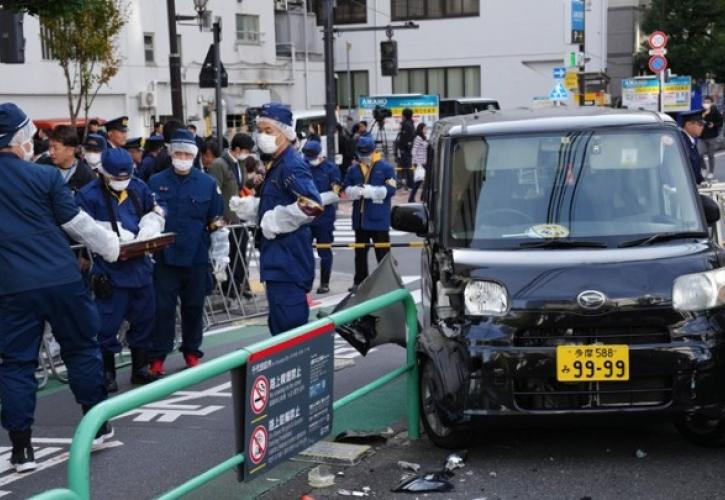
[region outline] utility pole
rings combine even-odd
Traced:
[[[169,58],[170,80],[170,85],[172,104],[172,113],[175,119],[184,122],[181,71],[181,58],[179,52],[177,37],[176,15],[175,0],[167,0],[167,12],[169,36],[169,43],[170,51]]]
[[[334,67],[334,31],[333,0],[324,0],[323,8],[324,28],[324,49],[325,71],[326,99],[326,125],[327,147],[327,159],[334,161],[336,153],[335,141],[337,120],[335,114],[337,100]]]
[[[584,106],[586,101],[586,54],[585,50],[586,30],[586,2],[584,5],[584,12],[582,13],[583,33],[579,47],[579,52],[581,59],[579,63],[578,85],[579,89],[579,106]]]
[[[347,81],[348,105],[348,115],[352,116],[353,94],[352,96],[353,86],[351,78],[350,57],[350,52],[352,47],[352,43],[346,40],[346,59]]]
[[[224,116],[222,102],[222,84],[221,61],[220,53],[221,31],[221,17],[216,17],[213,26],[214,59],[215,81],[215,92],[216,114],[216,120],[217,138],[219,150],[223,152],[223,124]]]

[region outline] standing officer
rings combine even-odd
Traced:
[[[123,116],[104,123],[107,135],[108,145],[109,148],[120,148],[126,145],[128,133],[128,116]]]
[[[138,172],[142,161],[143,149],[142,145],[143,139],[140,137],[135,137],[137,138],[128,139],[122,147],[131,155],[134,166],[134,173]]]
[[[320,197],[309,168],[293,145],[297,135],[292,126],[292,114],[288,106],[277,103],[270,103],[262,106],[257,122],[258,130],[257,145],[262,153],[271,155],[272,159],[261,188],[260,198],[248,197],[231,199],[230,206],[242,220],[258,220],[262,233],[260,248],[260,268],[261,280],[265,282],[269,308],[268,324],[273,336],[306,323],[310,317],[306,295],[312,287],[314,279],[314,262],[309,224],[315,217],[323,213]]]
[[[148,351],[151,346],[155,309],[155,295],[153,285],[153,265],[148,255],[110,264],[102,259],[96,259],[91,270],[91,281],[101,322],[100,342],[104,365],[107,392],[118,392],[114,356],[123,349],[116,336],[124,320],[128,320],[130,327],[126,336],[131,352],[132,363],[131,384],[146,384],[157,379],[148,369]],[[155,202],[152,194],[147,185],[133,175],[133,163],[129,154],[121,148],[105,151],[102,158],[101,176],[82,189],[76,198],[80,206],[97,221],[115,232],[123,242],[139,239],[147,239],[160,235],[164,227],[163,212]]]
[[[358,141],[357,146],[358,162],[349,168],[345,181],[345,193],[349,199],[354,200],[352,221],[355,234],[355,243],[359,244],[378,243],[389,243],[391,200],[396,190],[395,170],[386,160],[373,161],[373,155],[375,151],[375,143],[371,136],[362,136]],[[368,248],[355,248],[355,273],[353,291],[368,275]],[[389,251],[389,248],[379,248],[375,247],[376,258],[379,263]]]
[[[145,140],[141,164],[138,168],[136,175],[146,183],[156,171],[156,167],[159,155],[164,148],[164,136],[155,134]]]
[[[33,155],[33,140],[34,128],[27,116],[13,103],[0,104],[0,170],[4,174],[0,186],[0,319],[0,419],[3,427],[8,430],[12,448],[10,462],[18,473],[36,469],[31,439],[37,388],[35,373],[45,321],[50,323],[55,337],[61,346],[61,356],[67,368],[71,390],[84,411],[106,399],[101,358],[96,338],[99,328],[98,316],[81,276],[78,264],[63,231],[110,262],[116,261],[119,253],[119,241],[117,236],[99,226],[84,212],[78,209],[57,168],[29,163]],[[97,433],[97,444],[114,434],[106,422]]]
[[[208,267],[211,258],[215,275],[219,281],[225,281],[229,250],[228,230],[222,227],[223,201],[214,179],[192,165],[198,152],[194,137],[186,128],[179,128],[174,132],[168,150],[173,166],[153,176],[148,185],[166,214],[165,232],[176,232],[176,243],[155,255],[154,282],[156,297],[156,317],[152,348],[150,353],[152,373],[159,375],[166,373],[163,364],[166,356],[173,351],[177,299],[181,300],[182,351],[187,367],[196,366],[203,355],[201,349],[204,300],[207,289]]]
[[[681,134],[682,138],[682,142],[688,155],[689,160],[693,171],[696,183],[699,184],[704,181],[702,170],[701,158],[699,152],[698,143],[699,139],[703,132],[705,123],[702,117],[702,109],[681,114],[682,124]]]
[[[334,240],[334,227],[337,205],[342,184],[341,174],[337,166],[325,158],[321,157],[321,145],[319,141],[308,140],[303,149],[305,161],[310,167],[313,179],[325,207],[324,213],[314,220],[310,225],[313,240],[320,244],[331,244]],[[317,252],[320,259],[320,285],[317,291],[318,295],[328,293],[333,260],[332,250],[328,248],[318,248]]]
[[[101,164],[101,154],[107,149],[107,141],[101,134],[88,134],[82,146],[82,154],[83,158],[90,168],[95,172],[97,171]]]

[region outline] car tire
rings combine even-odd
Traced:
[[[433,363],[425,358],[421,358],[420,363],[420,412],[424,430],[432,442],[437,446],[446,449],[460,449],[470,443],[470,436],[466,436],[464,430],[448,426],[437,409],[435,402],[440,391],[439,387],[438,374]]]
[[[678,430],[688,441],[699,446],[708,447],[721,447],[725,446],[725,419],[721,418],[709,418],[703,415],[694,415],[679,418],[675,421],[675,425]]]

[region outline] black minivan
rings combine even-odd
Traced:
[[[651,112],[591,108],[572,110],[561,109],[493,111],[438,121],[432,133],[424,204],[398,205],[392,215],[393,228],[418,234],[427,240],[422,255],[422,330],[418,347],[421,366],[421,401],[424,427],[433,441],[440,446],[461,446],[466,428],[491,418],[519,415],[558,416],[596,414],[667,414],[687,438],[701,445],[725,445],[725,253],[709,234],[720,213],[716,202],[699,195],[678,128],[669,117]]]

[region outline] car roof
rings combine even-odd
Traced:
[[[452,136],[479,135],[503,133],[587,129],[591,128],[642,125],[675,126],[674,120],[667,115],[651,111],[606,108],[602,107],[584,107],[568,108],[560,107],[556,108],[537,109],[523,108],[504,110],[489,110],[467,115],[452,117],[441,120],[435,124],[439,134]]]
[[[325,116],[326,112],[325,109],[318,109],[316,110],[292,110],[293,118],[296,120],[308,118],[315,117]]]
[[[471,103],[477,103],[481,102],[490,103],[498,103],[497,99],[482,97],[464,97],[460,98],[445,98],[440,100],[440,102],[448,102]]]

